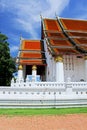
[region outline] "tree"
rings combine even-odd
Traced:
[[[11,56],[10,55],[9,43],[7,42],[8,38],[7,36],[1,33],[0,34],[0,86],[9,86],[10,84],[11,78],[12,80],[12,75],[16,70],[15,63]]]

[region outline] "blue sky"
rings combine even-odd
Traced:
[[[40,39],[41,35],[41,24],[40,13],[43,17],[54,18],[55,18],[55,13],[60,17],[70,18],[81,19],[87,19],[87,0],[0,0],[0,32],[3,33],[7,35],[9,39],[11,55],[14,57],[17,56],[19,46],[20,42],[20,36],[24,37],[26,39]]]

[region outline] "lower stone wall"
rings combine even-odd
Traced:
[[[23,83],[19,83],[17,87],[17,84],[13,85],[15,86],[7,87],[0,87],[0,107],[38,107],[70,107],[83,106],[87,106],[87,84],[86,82],[80,83],[76,82],[72,83],[73,82],[65,83],[58,83],[48,82],[34,83],[32,82],[28,84],[28,86]]]

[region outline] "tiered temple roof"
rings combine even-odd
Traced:
[[[56,19],[48,19],[46,18],[42,19],[43,32],[42,35],[43,33],[43,38],[46,38],[48,46],[48,47],[50,51],[53,55],[64,54],[69,54],[73,53],[71,54],[81,53],[86,54],[87,52],[87,21],[83,20],[78,20],[70,19],[60,18],[56,17]]]
[[[35,65],[45,65],[46,64],[45,59],[44,51],[43,44],[40,40],[22,40],[19,52],[18,60],[19,58],[18,62],[21,64],[32,65],[34,64]]]
[[[87,55],[87,22],[86,20],[82,20],[70,19],[56,17],[55,19],[42,18],[42,39],[40,40],[22,40],[19,52],[18,59],[18,63],[20,64],[33,65],[45,65],[46,63],[44,48],[44,43],[42,42],[45,38],[47,45],[48,49],[53,56],[59,55],[62,54],[82,54]]]

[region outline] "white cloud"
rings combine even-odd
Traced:
[[[35,26],[27,20],[26,21],[22,19],[18,18],[15,20],[19,23],[20,23],[22,29],[26,32],[30,33],[32,37],[33,38],[37,38],[38,37],[36,32],[33,26]]]
[[[17,35],[13,33],[8,33],[8,41],[10,49],[11,54],[14,56],[16,56],[19,49],[20,39],[21,38]]]
[[[52,17],[56,14],[55,13],[58,15],[62,14],[61,13],[64,9],[69,3],[70,0],[47,0],[49,5],[49,7],[45,12],[44,10],[43,15],[47,16],[48,17]]]
[[[69,13],[70,14],[72,15],[68,17],[72,17],[73,16],[76,18],[87,19],[87,4],[86,0],[82,0],[78,2],[75,0],[71,1],[73,0],[0,0],[0,13],[4,12],[8,12],[9,13],[14,14],[11,20],[12,20],[14,29],[18,30],[21,34],[21,31],[25,33],[29,34],[29,38],[34,39],[35,39],[39,38],[38,31],[39,30],[41,30],[40,25],[40,20],[41,22],[40,15],[41,13],[43,17],[47,17],[51,18],[55,17],[55,13],[59,16],[61,16],[61,14],[66,7],[68,6],[67,10],[68,9],[69,9],[67,13],[67,17]],[[11,40],[13,37],[13,41],[15,41],[15,43],[18,43],[19,39],[19,36],[11,36]],[[19,47],[13,44],[11,48],[11,52],[17,51],[18,48]],[[70,7],[71,4],[72,7]],[[69,4],[70,2],[70,5]]]
[[[61,15],[60,14],[65,8],[69,3],[70,0],[25,0],[27,1],[23,0],[1,0],[0,3],[0,9],[3,13],[4,11],[9,13],[14,14],[12,18],[14,24],[13,25],[16,30],[18,29],[21,33],[21,30],[25,32],[29,33],[29,38],[34,39],[35,39],[39,38],[38,31],[38,29],[42,29],[40,28],[40,24],[41,18],[40,20],[40,15],[41,13],[43,17],[48,17],[50,18],[55,17],[55,12],[57,15]],[[19,47],[15,45],[13,45],[10,47],[11,53],[13,53],[17,52]]]
[[[10,47],[11,54],[12,53],[14,53],[18,51],[19,47],[19,46],[14,45]]]
[[[21,0],[17,0],[13,1],[9,0],[1,0],[2,5],[4,5],[3,8],[5,7],[5,9],[12,13],[15,13],[17,17],[14,18],[14,23],[16,27],[17,25],[17,28],[20,28],[25,31],[30,33],[32,38],[38,38],[37,31],[36,33],[36,28],[39,28],[40,26],[40,14],[41,14],[45,17],[53,17],[55,16],[55,12],[59,15],[65,7],[69,4],[69,0],[26,0],[28,1]]]

